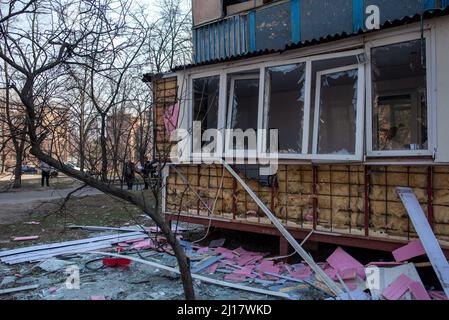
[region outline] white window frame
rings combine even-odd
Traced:
[[[203,78],[214,76],[220,76],[219,106],[219,113],[218,122],[220,130],[222,130],[222,141],[223,150],[220,150],[225,157],[235,157],[235,153],[239,150],[228,150],[229,133],[224,129],[230,129],[230,109],[230,102],[228,101],[228,78],[234,74],[243,72],[254,71],[259,71],[258,127],[257,134],[257,152],[249,151],[245,150],[245,159],[252,159],[258,156],[266,155],[266,137],[262,137],[262,132],[259,128],[267,129],[267,123],[264,118],[266,110],[266,103],[264,98],[265,92],[265,76],[267,68],[288,65],[306,63],[305,87],[305,106],[304,110],[302,152],[301,154],[287,153],[279,153],[279,159],[290,160],[304,160],[308,161],[319,160],[346,161],[359,161],[363,159],[364,127],[363,122],[365,118],[364,109],[358,110],[357,117],[357,128],[361,133],[357,132],[356,156],[336,155],[320,155],[309,152],[309,142],[311,121],[305,121],[311,117],[312,62],[354,56],[364,53],[366,49],[359,49],[349,48],[341,52],[331,53],[318,53],[314,55],[305,57],[293,58],[289,57],[283,60],[269,61],[252,63],[241,66],[227,66],[208,71],[188,74],[189,80],[188,84],[190,93],[188,106],[189,126],[192,127],[193,123],[193,80]],[[364,65],[358,64],[359,69],[358,80],[363,80],[362,85],[365,81],[365,73]],[[363,97],[359,101],[365,101],[365,90],[358,90]],[[189,148],[192,152],[193,145],[191,139]],[[364,88],[362,87],[359,82],[359,88]],[[359,115],[362,119],[360,123]],[[236,158],[237,161],[242,159]],[[312,144],[312,152],[314,147]]]
[[[188,92],[190,92],[189,97],[189,101],[187,105],[189,109],[188,112],[188,116],[189,130],[193,130],[193,123],[194,119],[193,117],[194,103],[194,86],[193,84],[194,80],[199,80],[214,77],[219,77],[219,82],[218,113],[217,115],[218,119],[217,123],[219,128],[223,128],[222,123],[221,114],[220,109],[221,111],[221,105],[220,105],[222,98],[221,96],[222,92],[221,88],[223,84],[222,85],[223,78],[220,72],[214,71],[209,71],[211,72],[200,73],[192,75],[190,77],[188,85]],[[193,131],[189,140],[189,149],[191,153],[191,159],[195,162],[202,162],[200,161],[206,157],[202,153],[201,154],[194,153],[193,146]],[[218,152],[222,152],[222,150],[217,150]],[[221,147],[218,144],[217,147]]]
[[[304,103],[302,136],[301,149],[301,153],[279,153],[279,158],[284,159],[303,159],[308,157],[309,127],[309,121],[304,120],[310,118],[311,89],[312,61],[308,59],[303,59],[300,61],[271,65],[267,65],[263,67],[263,72],[266,77],[269,68],[281,67],[284,66],[305,64],[305,82],[304,80],[305,92]],[[266,131],[264,133],[269,134],[268,130],[269,100],[269,96],[267,99],[267,88],[268,84],[264,78],[263,116],[263,127]],[[267,136],[262,136],[260,152],[264,153],[267,148]]]
[[[231,158],[235,158],[238,160],[243,160],[243,158],[237,156],[243,152],[244,154],[244,159],[256,159],[260,149],[260,139],[261,133],[259,128],[263,127],[261,125],[261,94],[264,95],[264,88],[261,88],[262,84],[264,80],[261,73],[261,69],[257,68],[250,68],[243,71],[259,71],[259,75],[241,75],[235,74],[238,72],[230,72],[226,74],[227,80],[230,80],[227,84],[230,82],[229,94],[229,98],[227,102],[227,119],[226,128],[228,129],[225,133],[225,137],[224,142],[225,146],[225,156]],[[259,80],[258,108],[257,121],[256,135],[257,143],[256,149],[252,150],[243,150],[231,149],[229,148],[231,141],[230,129],[234,129],[232,127],[233,100],[235,85],[235,80]],[[226,84],[225,89],[226,87],[225,93],[229,92]]]
[[[365,116],[364,114],[365,92],[364,87],[365,79],[364,74],[365,70],[363,65],[359,64],[352,65],[324,70],[317,72],[316,83],[316,90],[314,114],[313,141],[313,158],[320,160],[331,160],[354,161],[363,160],[363,143],[364,139],[363,134],[364,120]],[[331,154],[318,154],[318,142],[320,118],[321,96],[321,92],[322,76],[351,70],[357,70],[357,97],[356,116],[355,149],[355,153],[347,155]]]
[[[420,32],[413,32],[401,34],[374,40],[367,42],[366,47],[366,54],[368,58],[366,80],[366,106],[367,104],[366,135],[367,157],[377,158],[388,157],[435,157],[435,148],[436,134],[433,123],[435,123],[434,117],[436,113],[433,107],[435,99],[435,81],[433,76],[435,73],[435,58],[434,60],[435,49],[434,38],[431,30],[424,30],[424,36],[426,43],[426,65],[427,117],[428,150],[373,150],[373,109],[372,74],[372,49],[385,46],[403,43],[416,40],[420,40],[422,36]]]
[[[365,52],[365,49],[350,49],[335,53],[327,53],[314,55],[309,57],[274,61],[261,64],[262,72],[265,77],[266,68],[282,66],[295,64],[306,63],[306,73],[305,84],[306,88],[305,93],[305,109],[304,107],[302,154],[286,153],[279,153],[279,159],[292,160],[329,160],[341,161],[345,160],[356,161],[362,160],[363,154],[363,146],[364,138],[361,139],[361,154],[356,157],[352,156],[351,159],[346,159],[349,157],[337,157],[337,155],[329,155],[329,158],[325,155],[317,155],[309,152],[309,142],[311,121],[305,121],[311,118],[311,112],[312,70],[312,63],[318,61],[342,58],[352,56],[356,56]],[[259,152],[263,153],[266,148],[266,139],[258,139],[264,143],[261,147]],[[266,103],[262,99],[263,106],[262,110],[263,116],[265,116],[266,110]],[[264,129],[267,129],[266,125],[267,121],[263,121]],[[360,126],[363,134],[364,126],[362,122]],[[364,83],[364,69],[361,74]],[[363,90],[363,101],[365,100],[364,95],[365,91]],[[364,115],[364,107],[361,113]],[[361,69],[365,67],[360,64]],[[360,120],[363,122],[364,117]],[[312,144],[312,151],[314,146]]]

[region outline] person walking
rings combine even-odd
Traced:
[[[156,160],[151,161],[146,158],[145,159],[145,160],[142,171],[142,175],[144,180],[144,190],[148,190],[150,186],[150,182],[154,175],[156,170],[154,166],[157,162]]]
[[[42,161],[40,165],[41,173],[41,186],[44,187],[45,187],[45,183],[47,187],[50,187],[49,182],[51,170],[51,167],[46,163]]]
[[[124,179],[127,184],[128,190],[132,190],[135,178],[135,170],[134,163],[131,161],[126,161],[123,167],[123,175]]]

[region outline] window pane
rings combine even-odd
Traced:
[[[290,65],[268,68],[266,75],[267,125],[267,130],[277,129],[279,134],[279,140],[278,144],[280,153],[294,153],[298,154],[302,153],[303,126],[304,120],[305,79],[305,64],[294,64]],[[267,132],[267,143],[269,143],[269,135]]]
[[[210,77],[193,80],[194,93],[193,110],[193,121],[201,121],[202,125],[202,134],[205,130],[210,129],[217,128],[218,124],[218,114],[219,92],[219,88],[220,76],[213,76],[215,77]],[[204,145],[206,141],[201,144]]]
[[[315,104],[316,92],[316,81],[318,72],[332,69],[337,68],[358,64],[357,57],[355,56],[347,56],[345,57],[315,61],[312,63],[311,102],[310,124],[313,124],[316,102]],[[310,125],[309,132],[309,153],[313,153],[313,139],[314,125]]]
[[[318,154],[355,155],[357,97],[358,69],[345,71],[326,74],[321,76],[318,132]]]
[[[425,59],[425,50],[422,50],[423,44],[420,39],[414,41],[401,43],[372,49],[372,83],[373,105],[373,150],[380,151],[403,150],[428,150],[427,123],[426,74]]]
[[[259,81],[259,73],[245,73],[241,74],[229,75],[229,95],[228,100],[231,104],[230,125],[230,129],[240,129],[244,131],[251,129],[254,134],[252,137],[255,138],[255,133],[257,133],[258,119]],[[239,147],[235,149],[243,149],[243,141],[234,141],[234,146]],[[248,149],[248,139],[245,138],[244,149]]]

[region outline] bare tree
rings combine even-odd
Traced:
[[[15,94],[12,95],[9,85],[9,66],[5,63],[2,69],[2,78],[5,85],[1,92],[4,93],[0,98],[0,103],[2,107],[2,111],[0,114],[0,120],[2,127],[2,138],[3,142],[1,147],[3,155],[2,160],[3,162],[2,169],[3,171],[6,154],[13,154],[15,159],[13,189],[19,189],[22,185],[22,166],[25,155],[26,137],[26,119],[23,107]]]
[[[184,65],[191,61],[192,55],[192,47],[191,30],[192,26],[191,11],[185,12],[182,7],[182,0],[159,0],[158,5],[160,12],[160,18],[155,25],[150,36],[149,48],[151,71],[156,74],[169,70],[178,65]]]
[[[27,133],[31,147],[31,154],[66,174],[77,179],[94,188],[138,206],[151,218],[161,230],[172,247],[178,261],[186,299],[195,299],[189,263],[184,251],[155,205],[155,201],[141,192],[128,192],[107,183],[108,158],[106,146],[106,121],[109,111],[123,100],[120,94],[124,79],[141,52],[148,34],[146,27],[135,14],[132,1],[122,0],[79,0],[75,1],[55,0],[37,0],[30,5],[25,12],[13,16],[0,23],[0,38],[5,44],[6,49],[0,48],[0,58],[15,72],[10,78],[9,87],[17,93],[26,111]],[[42,111],[45,107],[58,105],[61,99],[55,98],[51,101],[54,92],[59,96],[67,84],[65,80],[71,65],[82,66],[90,71],[88,92],[90,100],[99,115],[101,178],[74,169],[43,148],[43,142],[51,131],[43,120]],[[7,20],[9,29],[4,28]]]

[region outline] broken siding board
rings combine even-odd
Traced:
[[[449,296],[449,264],[429,224],[427,218],[422,209],[412,189],[408,188],[397,188],[398,193],[410,217],[424,247],[428,257],[431,262],[437,276],[447,296]]]
[[[0,259],[3,262],[9,264],[14,264],[22,262],[39,260],[39,259],[51,257],[68,253],[81,252],[87,250],[91,250],[91,248],[100,249],[109,247],[113,244],[146,237],[148,236],[141,234],[130,236],[125,236],[115,237],[111,239],[93,242],[78,244],[67,246],[48,249],[41,249],[43,250],[25,252],[9,255]]]
[[[39,288],[39,285],[28,285],[30,286],[25,286],[13,288],[0,290],[0,295],[13,293],[23,291],[33,290]]]
[[[410,242],[409,244],[394,251],[393,250],[393,255],[396,261],[399,262],[405,261],[415,257],[423,255],[426,253],[421,241],[417,240]]]
[[[116,235],[110,235],[84,239],[51,244],[39,245],[9,250],[4,251],[0,251],[0,257],[4,257],[17,254],[55,248],[65,247],[73,245],[89,243],[106,240],[113,239],[120,239],[124,237],[130,237],[128,236],[139,235],[141,236],[145,234],[139,232],[132,232],[132,233]]]
[[[417,282],[413,282],[408,285],[408,288],[411,292],[417,301],[418,300],[424,301],[427,300],[431,300],[430,296],[429,295],[422,284],[423,283]]]
[[[384,297],[388,300],[397,300],[401,299],[408,290],[409,287],[413,282],[414,281],[405,275],[403,274],[397,278],[393,283],[391,283],[389,287],[382,293]]]
[[[192,278],[208,283],[217,285],[255,293],[287,299],[291,298],[288,294],[282,293],[241,285],[218,280],[196,274],[192,274]],[[124,258],[160,269],[178,274],[180,274],[179,269],[170,267],[154,262],[133,257],[110,253],[100,252],[91,252],[92,254],[96,254],[105,256],[109,256],[119,258]]]

